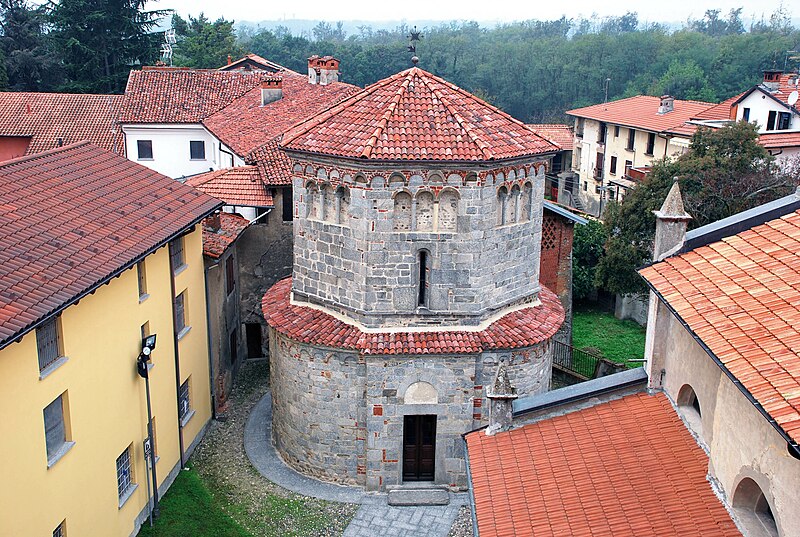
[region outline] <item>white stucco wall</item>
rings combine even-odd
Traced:
[[[768,117],[770,111],[781,112],[792,112],[786,106],[778,102],[761,91],[755,90],[737,105],[736,120],[743,120],[744,108],[750,108],[749,121],[758,123],[760,133],[768,132],[766,128]],[[796,130],[800,129],[800,116],[793,113],[790,121],[789,130]]]
[[[214,170],[244,165],[243,161],[200,124],[179,124],[147,125],[130,124],[121,126],[125,135],[126,152],[129,159],[175,179]],[[137,140],[151,140],[153,159],[138,159]],[[205,141],[205,159],[190,159],[190,141]]]

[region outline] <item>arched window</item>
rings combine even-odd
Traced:
[[[529,181],[524,184],[522,195],[522,221],[529,221],[532,219],[533,211],[533,190],[532,185]]]
[[[733,506],[741,524],[746,530],[746,535],[761,537],[778,537],[777,525],[770,505],[762,490],[752,478],[743,478],[736,488],[733,497]]]
[[[699,401],[693,388],[689,385],[685,383],[678,392],[677,403],[679,410],[691,429],[699,435],[702,434],[702,414]]]
[[[336,222],[337,211],[336,210],[336,197],[330,184],[325,184],[322,189],[323,206],[322,219],[328,222]]]
[[[433,216],[434,208],[434,198],[432,193],[428,191],[423,191],[418,193],[416,199],[416,231],[432,231],[434,222]]]
[[[335,222],[339,224],[344,224],[346,223],[349,210],[349,190],[343,186],[339,186],[336,190],[336,217]]]
[[[514,185],[511,190],[511,194],[510,198],[508,202],[508,213],[507,222],[510,224],[517,223],[520,212],[520,188],[518,185]]]
[[[394,199],[393,226],[395,231],[411,231],[412,215],[412,196],[407,192],[402,191],[397,193]]]
[[[318,219],[319,217],[318,207],[319,201],[319,192],[317,186],[312,183],[308,183],[306,187],[306,216],[310,219]]]
[[[426,250],[419,250],[417,257],[418,272],[417,275],[417,305],[421,307],[428,307],[429,290],[430,282],[430,253]]]
[[[439,195],[439,216],[438,220],[439,226],[439,230],[444,231],[456,231],[457,226],[458,204],[459,200],[458,193],[451,189],[446,189]]]
[[[504,186],[498,190],[498,206],[497,221],[498,225],[505,225],[507,221],[508,189]]]

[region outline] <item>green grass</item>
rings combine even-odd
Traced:
[[[181,471],[175,481],[160,502],[160,515],[152,528],[145,521],[138,537],[177,537],[213,535],[223,537],[252,537],[238,523],[222,511],[221,507],[215,500],[201,478],[193,468],[187,471]]]
[[[599,349],[603,357],[616,362],[623,363],[630,358],[642,359],[644,353],[645,337],[645,329],[633,321],[616,319],[613,314],[592,310],[574,311],[572,330],[573,328],[573,347],[580,349],[591,347]],[[628,367],[638,367],[642,363],[631,363]]]

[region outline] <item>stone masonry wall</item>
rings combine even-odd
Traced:
[[[521,395],[541,393],[548,389],[552,362],[548,341],[530,348],[466,355],[412,356],[360,356],[350,352],[320,348],[290,340],[271,329],[271,364],[273,403],[273,434],[276,447],[287,462],[304,473],[324,480],[362,485],[368,490],[385,490],[385,486],[402,483],[402,452],[404,415],[437,415],[435,482],[460,489],[468,486],[460,434],[486,424],[488,418],[484,387],[493,381],[499,360],[505,361],[511,379]],[[413,388],[420,384],[429,384],[426,401],[412,398]]]
[[[350,316],[367,326],[474,325],[505,306],[533,299],[539,289],[539,253],[545,166],[532,167],[527,171],[487,174],[481,180],[469,181],[459,174],[421,171],[395,180],[399,175],[372,177],[368,182],[319,170],[313,176],[308,169],[294,177],[296,211],[293,286],[295,299],[321,304]],[[323,190],[328,181],[347,187],[348,213],[323,221],[307,204],[310,191]],[[513,184],[520,186],[531,185],[531,207],[506,213],[520,215],[519,221],[498,225],[498,190]],[[429,270],[425,304],[418,305],[420,262],[419,252],[424,250],[428,256]],[[410,216],[407,211],[408,195],[416,201]],[[395,218],[395,205],[404,207],[402,213]],[[456,210],[454,231],[452,210],[455,203]],[[394,203],[397,195],[402,195],[401,204]],[[415,225],[415,231],[403,229]]]

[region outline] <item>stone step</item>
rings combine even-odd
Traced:
[[[437,506],[448,505],[450,501],[449,491],[445,487],[426,485],[420,486],[396,486],[387,488],[388,498],[388,505],[393,506]]]

